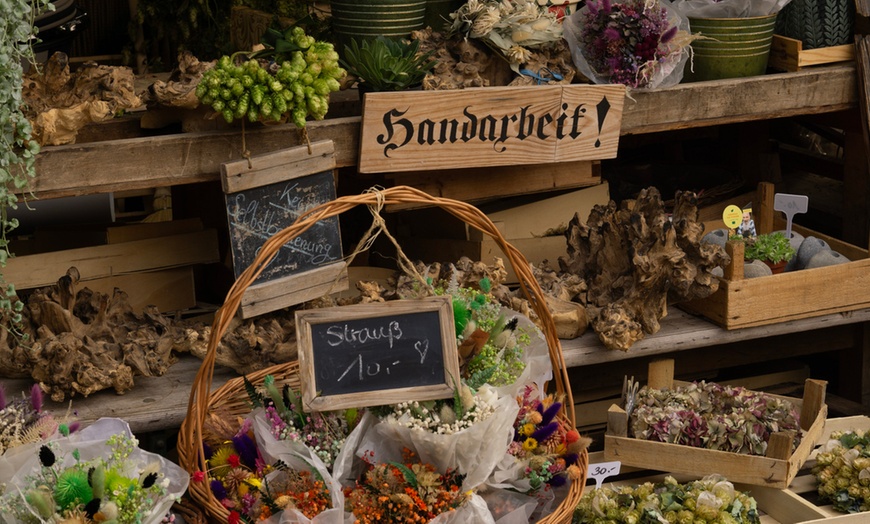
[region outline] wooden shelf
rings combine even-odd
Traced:
[[[839,64],[794,72],[678,85],[667,89],[632,92],[625,104],[621,134],[630,135],[794,116],[836,112],[859,107],[855,64]],[[230,132],[200,132],[45,147],[37,157],[36,170],[38,174],[31,188],[38,198],[52,198],[122,190],[130,190],[219,180],[220,163],[241,158],[241,130]],[[359,144],[360,116],[351,116],[308,123],[310,141],[335,140],[337,167],[356,166]],[[294,125],[267,126],[246,131],[246,144],[252,154],[256,155],[301,144],[301,138]],[[539,169],[552,169],[547,164]]]
[[[591,331],[576,339],[562,341],[566,364],[569,368],[665,354],[740,341],[745,341],[783,334],[800,332],[870,321],[870,309],[830,315],[754,328],[726,331],[705,320],[671,307],[668,316],[663,319],[661,331],[637,343],[627,352],[607,350]],[[189,355],[182,355],[163,377],[135,377],[135,388],[125,395],[117,395],[107,389],[85,398],[75,397],[72,401],[72,407],[78,414],[78,419],[84,424],[89,424],[102,417],[120,417],[128,421],[135,433],[175,429],[179,427],[187,412],[190,387],[202,361]],[[8,395],[19,395],[18,391],[28,390],[33,382],[23,379],[3,380]],[[216,367],[213,381],[213,390],[237,375],[227,368]],[[47,408],[56,413],[65,413],[69,406],[69,402],[58,403],[46,401]],[[826,350],[820,347],[819,353]]]
[[[725,330],[704,319],[671,306],[666,317],[662,319],[660,331],[635,343],[628,352],[607,350],[591,330],[579,338],[571,340],[562,340],[563,353],[567,367],[572,368],[666,354],[686,350],[759,339],[775,336],[821,329],[870,321],[870,309],[865,309],[810,318],[756,327],[733,330]],[[820,353],[826,348],[819,348]]]

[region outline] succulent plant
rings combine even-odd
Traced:
[[[745,247],[744,256],[745,260],[766,260],[772,263],[776,263],[789,260],[794,256],[795,251],[790,242],[782,233],[776,232],[768,234],[761,234],[754,238],[747,239]]]
[[[363,88],[369,91],[401,91],[420,85],[426,75],[437,62],[431,59],[433,51],[420,53],[420,41],[395,40],[382,36],[376,38],[364,40],[360,43],[356,40],[352,40],[349,46],[345,46],[340,62],[349,74],[357,78]]]

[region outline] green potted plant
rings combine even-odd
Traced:
[[[368,92],[397,91],[410,89],[420,86],[427,73],[437,64],[431,57],[434,51],[420,53],[420,41],[395,40],[382,36],[369,40],[363,40],[361,44],[354,40],[345,48],[340,61],[349,74],[357,78],[361,94]]]
[[[761,234],[753,238],[749,238],[745,240],[744,260],[760,260],[766,263],[774,273],[779,273],[783,271],[788,261],[795,255],[795,251],[787,237],[779,232],[767,234]]]

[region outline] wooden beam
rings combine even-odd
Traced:
[[[626,100],[621,131],[623,136],[801,115],[828,113],[857,108],[856,66],[852,63],[811,68],[797,72],[678,85],[668,89],[632,92],[633,100]],[[204,132],[47,147],[37,156],[36,167],[37,175],[30,188],[38,198],[52,198],[120,190],[148,188],[219,180],[220,163],[243,158],[241,130],[229,132]],[[358,158],[360,117],[342,117],[307,123],[310,141],[332,139],[336,143],[336,167],[355,166]],[[295,125],[287,124],[263,127],[245,132],[245,146],[254,155],[303,144]],[[547,170],[553,166],[545,164],[536,168]]]

